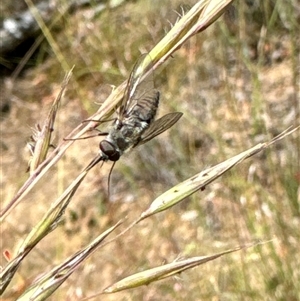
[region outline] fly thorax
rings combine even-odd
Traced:
[[[110,132],[106,139],[108,141],[115,146],[115,149],[122,155],[125,150],[130,146],[132,139],[134,129],[131,127],[127,127],[123,124],[120,130],[116,129]]]
[[[124,139],[128,138],[130,139],[134,136],[135,130],[135,128],[130,126],[126,126],[121,129],[121,133]]]

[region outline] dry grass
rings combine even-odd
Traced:
[[[237,17],[227,15],[202,33],[193,37],[155,74],[157,86],[162,94],[159,115],[179,110],[185,115],[171,130],[123,157],[116,165],[111,180],[111,194],[108,199],[107,178],[110,164],[95,168],[90,172],[66,211],[64,223],[43,240],[28,256],[8,289],[7,300],[13,300],[38,275],[50,269],[125,216],[130,220],[145,210],[153,199],[169,188],[207,167],[218,163],[262,141],[269,140],[291,125],[299,123],[299,39],[296,33],[299,19],[292,5],[295,1],[288,1],[285,7],[281,7],[279,1],[265,1],[277,5],[273,11],[266,5],[253,11],[242,3],[236,3]],[[133,229],[123,238],[99,250],[67,280],[49,300],[79,300],[81,295],[88,296],[127,275],[174,260],[179,256],[207,255],[256,240],[275,239],[272,243],[232,254],[171,278],[139,288],[111,295],[100,296],[104,300],[298,300],[300,288],[299,236],[300,212],[299,187],[300,161],[299,156],[300,140],[299,131],[238,166],[210,185],[188,198],[178,206],[146,220]],[[109,84],[118,85],[127,77],[134,62],[142,52],[149,51],[162,37],[178,17],[174,10],[180,11],[180,1],[144,1],[140,0],[94,15],[90,8],[65,16],[54,36],[65,66],[76,66],[61,106],[55,130],[55,144],[64,137],[79,123],[98,109],[98,105],[110,92]],[[12,90],[6,87],[5,94],[12,102],[11,111],[1,122],[1,141],[2,164],[1,197],[4,204],[9,201],[27,177],[26,168],[25,145],[31,133],[29,127],[42,120],[59,90],[65,71],[49,44],[43,43],[35,67],[27,70],[14,82]],[[75,142],[65,156],[35,188],[33,192],[12,212],[1,226],[2,247],[13,252],[55,199],[98,151],[99,137]]]

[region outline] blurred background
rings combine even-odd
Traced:
[[[129,220],[139,216],[157,196],[176,184],[257,144],[271,139],[290,126],[299,124],[299,38],[300,4],[298,0],[278,1],[243,0],[234,2],[219,20],[202,33],[193,37],[154,73],[156,87],[162,93],[158,117],[170,112],[184,112],[183,117],[168,131],[122,157],[113,170],[108,190],[108,174],[112,163],[95,167],[86,178],[66,211],[63,223],[37,246],[24,261],[19,272],[7,290],[4,300],[14,300],[34,279],[78,250],[120,219],[127,216]],[[103,300],[300,300],[300,260],[298,255],[300,246],[299,154],[300,138],[298,131],[239,165],[211,184],[171,209],[146,220],[117,241],[99,250],[76,271],[49,300],[78,300],[104,288],[122,277],[184,257],[208,255],[251,242],[273,239],[271,243],[231,254],[174,277],[139,288],[111,295],[100,296]],[[111,92],[113,85],[117,86],[127,79],[135,62],[142,53],[148,52],[162,39],[179,17],[193,5],[196,1],[167,0],[163,1],[137,0],[100,4],[96,1],[66,9],[62,3],[48,12],[47,31],[35,31],[21,43],[1,53],[1,206],[8,203],[28,176],[26,172],[29,155],[26,145],[35,125],[44,121],[53,101],[59,92],[65,73],[75,66],[58,114],[52,145],[56,145],[80,123],[94,113]],[[2,251],[6,249],[13,253],[53,202],[97,153],[101,137],[75,141],[62,159],[8,217],[1,226]],[[27,11],[29,6],[38,5],[39,1],[14,2],[3,0],[1,6],[3,20]],[[6,264],[1,253],[1,266]]]

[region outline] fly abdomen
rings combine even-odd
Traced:
[[[156,114],[157,109],[159,104],[160,93],[156,90],[150,92],[152,92],[153,93],[148,93],[142,98],[137,101],[137,102],[128,113],[128,117],[126,118],[134,119],[132,118],[137,118],[137,122],[142,122],[140,123],[146,122],[148,126],[153,120]]]

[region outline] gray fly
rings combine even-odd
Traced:
[[[145,143],[167,130],[177,122],[184,113],[179,112],[169,113],[158,119],[154,120],[158,108],[160,95],[159,91],[155,89],[152,72],[146,79],[142,81],[143,75],[140,68],[145,61],[146,58],[149,59],[148,54],[145,54],[137,61],[129,77],[122,101],[118,111],[118,115],[113,124],[105,139],[101,141],[99,147],[100,149],[99,154],[90,164],[88,169],[92,167],[100,161],[118,161],[122,154],[137,146]]]

